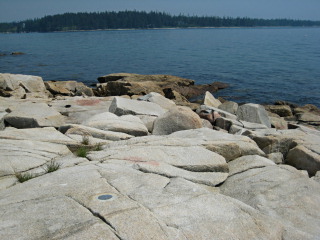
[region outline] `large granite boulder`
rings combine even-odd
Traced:
[[[304,174],[290,166],[286,165],[275,165],[266,160],[258,159],[241,159],[237,159],[229,163],[230,172],[234,172],[220,187],[222,193],[228,196],[235,198],[269,216],[281,222],[291,233],[293,229],[300,232],[300,237],[297,235],[291,239],[317,239],[320,235],[320,213],[319,209],[320,193],[320,184],[310,179]]]
[[[28,75],[0,73],[0,92],[2,92],[2,95],[7,96],[12,96],[18,98],[46,98],[50,95],[48,91],[46,89],[43,81],[41,77]]]
[[[124,115],[130,114],[135,115],[142,115],[159,116],[167,111],[161,107],[157,104],[152,102],[140,101],[128,99],[120,97],[115,97],[112,102],[109,109],[110,112],[115,114],[119,116]]]
[[[153,126],[153,132],[151,132],[155,135],[167,135],[177,131],[199,128],[203,127],[202,126],[202,122],[199,116],[194,112],[190,109],[186,107],[174,107],[176,108],[172,108],[167,112],[156,119]]]
[[[204,98],[204,100],[203,104],[210,107],[216,107],[216,108],[220,106],[222,103],[211,94],[210,92],[206,91]]]
[[[106,131],[111,131],[124,133],[135,136],[141,136],[148,135],[148,129],[143,123],[137,116],[129,115],[124,115],[120,117],[110,112],[105,112],[93,116],[83,122],[82,125],[89,126],[87,127],[95,128]]]
[[[237,115],[239,120],[243,120],[249,122],[258,123],[266,125],[269,128],[271,128],[271,124],[267,113],[263,106],[256,104],[249,103],[249,104],[240,105],[237,111]]]
[[[301,145],[298,145],[289,151],[285,161],[286,163],[299,169],[307,170],[310,175],[313,176],[315,175],[317,171],[320,171],[320,157],[319,153],[314,152],[311,150]]]
[[[11,112],[4,117],[5,121],[12,126],[18,128],[24,128],[47,127],[58,127],[64,124],[64,117],[58,112],[44,103],[30,102],[26,102],[19,105],[15,105],[8,110]]]

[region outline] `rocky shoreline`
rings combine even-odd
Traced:
[[[0,73],[0,213],[0,239],[196,239],[320,239],[320,110],[313,105],[299,106],[279,101],[274,105],[242,104],[215,98],[211,93],[228,86],[222,83],[215,83],[199,86],[191,80],[167,75],[144,75],[120,73],[100,77],[94,89],[74,81],[60,82],[44,82],[41,77]],[[203,101],[194,103],[187,101],[200,95],[204,95]]]

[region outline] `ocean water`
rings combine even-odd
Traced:
[[[272,103],[277,100],[284,100],[299,104],[314,104],[320,107],[320,28],[289,28],[229,28],[133,30],[96,31],[74,32],[7,34],[0,34],[0,53],[8,53],[18,51],[26,53],[25,55],[11,56],[12,55],[0,56],[0,73],[28,74],[40,76],[45,80],[77,80],[89,85],[97,82],[97,77],[111,73],[124,72],[144,74],[169,74],[192,79],[198,84],[210,83],[214,81],[222,81],[230,84],[230,88],[218,92],[214,96],[223,96],[230,100],[239,102]]]

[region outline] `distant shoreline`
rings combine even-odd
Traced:
[[[279,28],[320,28],[320,26],[253,26],[251,27],[247,26],[243,26],[241,27],[174,27],[154,28],[127,28],[107,29],[102,29],[82,30],[70,30],[60,31],[40,32],[0,32],[0,34],[11,34],[32,33],[58,33],[79,32],[88,32],[107,31],[124,31],[145,30],[174,30],[201,29],[245,29],[243,28],[252,29],[256,28],[258,29]]]

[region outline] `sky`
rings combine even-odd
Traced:
[[[4,22],[19,21],[28,19],[39,18],[48,15],[59,14],[67,12],[86,12],[111,11],[128,10],[159,11],[174,14],[196,15],[201,16],[205,15],[210,16],[219,16],[263,18],[284,18],[297,19],[320,20],[320,0],[0,0],[0,22]]]

